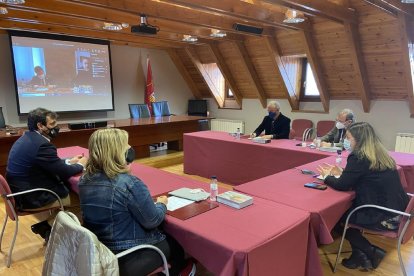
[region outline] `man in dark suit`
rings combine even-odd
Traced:
[[[342,148],[343,146],[343,141],[346,136],[346,128],[350,125],[355,122],[355,117],[353,111],[349,109],[343,109],[343,110],[339,112],[336,118],[336,123],[334,127],[327,134],[320,138],[321,140],[321,146],[324,147],[329,147],[333,146]]]
[[[265,116],[262,122],[258,127],[251,135],[252,139],[253,138],[260,135],[264,130],[266,134],[262,136],[262,138],[269,139],[288,139],[290,131],[290,124],[291,120],[280,112],[280,104],[275,101],[270,101],[267,107],[267,110],[269,114]]]
[[[30,82],[30,85],[45,86],[50,84],[50,80],[49,79],[46,75],[42,67],[40,66],[36,66],[35,68],[34,66],[35,76],[33,76]]]
[[[51,143],[51,139],[57,136],[59,129],[57,125],[57,114],[51,111],[42,108],[38,108],[29,112],[28,119],[28,129],[13,145],[9,153],[6,173],[6,177],[12,192],[19,192],[37,188],[43,188],[51,190],[58,194],[65,205],[71,205],[68,188],[65,185],[65,181],[72,176],[82,172],[87,160],[84,156],[77,156],[71,159],[63,160],[58,157],[56,147]],[[51,207],[58,204],[56,197],[55,198],[52,193],[44,192],[37,192],[19,196],[16,199],[16,205],[19,210],[30,209],[38,209],[44,207]],[[45,240],[48,236],[46,232],[51,229],[46,220],[31,227],[33,232],[41,234]]]

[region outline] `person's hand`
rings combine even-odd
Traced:
[[[261,137],[261,138],[266,139],[272,139],[273,137],[273,135],[264,135],[262,136]]]
[[[83,165],[81,166],[85,167],[88,160],[88,158],[87,157],[83,157],[79,159],[77,163]]]
[[[318,171],[323,178],[324,178],[332,173],[331,172],[332,167],[330,166],[324,166],[320,165],[317,170],[318,170]]]
[[[322,147],[331,147],[331,143],[322,141],[320,145]]]
[[[158,198],[157,196],[157,201],[155,202],[160,203],[161,203],[165,205],[169,204],[168,203],[168,197],[166,196],[159,196]]]
[[[79,162],[79,160],[80,160],[84,157],[82,153],[81,155],[77,155],[70,159],[69,162],[71,164],[75,164]]]
[[[256,133],[251,133],[250,136],[250,138],[255,138],[256,137]]]
[[[331,175],[336,176],[341,176],[343,171],[343,169],[341,167],[337,166],[333,166],[331,169]]]

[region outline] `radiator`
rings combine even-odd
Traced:
[[[397,133],[395,148],[395,151],[398,152],[410,153],[414,153],[414,134],[404,133]]]
[[[244,134],[244,121],[238,120],[218,119],[212,119],[211,122],[211,130],[216,131],[221,131],[230,133],[234,133],[237,132],[237,128],[240,128],[240,132]]]

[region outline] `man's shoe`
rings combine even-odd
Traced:
[[[33,225],[31,227],[32,232],[36,234],[39,234],[43,239],[48,240],[51,231],[51,227],[46,220],[41,222]]]
[[[354,249],[352,252],[351,257],[347,259],[343,259],[341,264],[347,268],[352,269],[362,268],[366,270],[372,269],[373,265],[372,266],[371,262],[365,253],[358,249]]]
[[[369,258],[372,264],[373,268],[377,268],[386,254],[386,251],[374,245],[371,246],[372,254]]]
[[[182,276],[195,276],[196,274],[196,262],[194,260],[190,259],[191,260],[188,260],[187,264],[184,268],[180,273],[179,275]]]

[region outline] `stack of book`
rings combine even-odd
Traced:
[[[218,195],[217,198],[217,202],[222,203],[231,207],[238,209],[240,209],[250,205],[253,204],[253,198],[247,195],[232,191],[228,191],[226,192]]]

